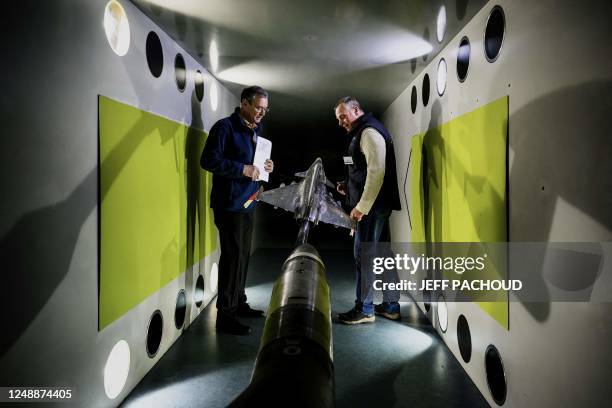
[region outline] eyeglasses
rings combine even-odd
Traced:
[[[264,107],[256,106],[251,102],[249,102],[251,106],[255,109],[256,112],[261,114],[261,113],[265,114],[269,113],[270,109],[269,107]]]

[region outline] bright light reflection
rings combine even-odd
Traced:
[[[237,65],[219,72],[217,75],[220,79],[239,84],[245,84],[256,83],[268,89],[277,90],[294,86],[304,81],[304,79],[298,71],[299,68],[293,69],[285,63],[281,62],[276,63],[264,61],[252,61]]]
[[[438,65],[437,74],[437,90],[439,95],[441,96],[444,94],[447,80],[447,65],[445,59],[441,59]]]
[[[210,274],[210,287],[213,293],[217,293],[218,277],[218,267],[217,263],[213,263]]]
[[[128,343],[124,340],[119,340],[115,345],[111,351],[107,360],[104,370],[104,386],[106,395],[110,399],[114,399],[120,394],[124,387],[129,373],[130,363],[130,351]]]
[[[388,337],[386,343],[388,347],[392,347],[395,350],[401,349],[402,353],[398,353],[394,356],[405,362],[419,355],[433,345],[432,337],[416,329],[406,326],[398,324],[393,330],[393,335]]]
[[[123,404],[126,408],[138,408],[188,406],[198,406],[202,407],[217,406],[228,406],[244,389],[245,385],[236,380],[237,373],[243,373],[252,371],[253,364],[252,360],[248,359],[237,363],[225,364],[221,367],[215,367],[203,374],[150,387],[149,391],[131,399]],[[202,389],[202,384],[221,384],[225,386],[212,386],[206,388],[206,392],[194,393],[194,390]],[[214,335],[204,339],[214,339]],[[211,342],[215,348],[216,341]]]
[[[130,31],[128,19],[124,9],[120,3],[115,0],[111,0],[106,5],[104,13],[104,21],[103,23],[106,37],[112,49],[117,55],[122,56],[126,54],[130,45]]]
[[[210,92],[210,101],[211,109],[216,112],[218,105],[218,87],[214,79],[211,83]]]
[[[210,45],[209,51],[210,61],[211,67],[213,72],[216,73],[218,66],[219,56],[216,42],[213,40]]]
[[[419,36],[396,26],[388,26],[376,31],[368,31],[353,34],[349,43],[340,52],[344,60],[362,69],[408,61],[413,58],[429,54],[433,49],[432,45]],[[367,56],[367,60],[362,59],[364,49],[368,49]]]
[[[419,330],[402,324],[392,323],[392,329],[386,331],[380,336],[381,342],[388,353],[380,353],[377,359],[377,363],[388,370],[392,367],[396,369],[396,374],[394,374],[393,388],[396,393],[401,393],[397,387],[405,387],[405,381],[401,380],[414,377],[414,367],[410,361],[418,360],[419,356],[433,346],[433,351],[440,350],[445,351],[443,347],[437,339]],[[338,337],[334,333],[334,341]]]
[[[379,32],[359,32],[354,34],[344,47],[335,50],[334,54],[325,56],[326,73],[331,76],[344,76],[352,72],[362,71],[397,63],[406,62],[413,58],[430,53],[433,49],[432,45],[421,38],[409,32],[395,28],[388,28]],[[285,92],[291,89],[312,89],[314,85],[313,80],[321,70],[320,62],[315,58],[309,63],[300,58],[287,57],[283,59],[252,60],[224,69],[217,74],[218,78],[230,82],[244,85],[256,83],[268,89]],[[363,49],[368,49],[368,53],[364,54]]]
[[[442,42],[443,39],[445,34],[447,22],[446,9],[444,5],[440,8],[437,18],[437,36],[438,42]]]

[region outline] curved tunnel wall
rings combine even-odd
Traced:
[[[612,227],[609,176],[612,172],[609,136],[612,132],[609,116],[612,102],[608,96],[612,78],[611,46],[604,40],[612,34],[606,20],[611,7],[601,0],[579,8],[571,1],[533,3],[522,0],[502,0],[488,4],[440,51],[386,111],[383,120],[394,136],[403,210],[392,215],[393,241],[419,240],[418,225],[416,232],[414,212],[419,192],[413,185],[413,148],[422,134],[447,126],[504,97],[508,102],[506,188],[508,241],[547,242],[596,242],[612,240]],[[522,302],[516,299],[507,304],[507,327],[485,308],[473,303],[446,303],[443,312],[449,323],[445,332],[440,328],[437,302],[418,305],[492,406],[597,406],[610,399],[609,380],[612,357],[599,351],[608,349],[612,310],[607,303]],[[421,95],[425,75],[435,79],[438,63],[444,57],[449,69],[444,94],[432,93],[427,105],[413,95]],[[490,13],[498,5],[506,22],[498,56],[493,56],[497,44],[485,40]],[[498,29],[489,28],[488,32],[499,38]]]
[[[235,97],[218,83],[218,107],[214,111],[207,91],[216,80],[201,65],[127,0],[120,3],[129,20],[130,46],[117,54],[111,49],[102,24],[107,2],[59,2],[30,5],[18,3],[7,4],[6,15],[16,17],[28,13],[28,24],[6,25],[6,35],[15,39],[5,49],[18,80],[6,82],[2,104],[4,135],[0,154],[4,170],[0,176],[3,200],[0,216],[0,266],[4,277],[0,297],[3,312],[0,363],[0,381],[3,385],[60,386],[75,388],[73,401],[82,406],[117,406],[213,298],[216,288],[216,264],[218,257],[215,232],[208,229],[208,243],[195,242],[197,225],[189,223],[188,207],[180,205],[180,194],[188,195],[185,174],[197,155],[188,155],[201,147],[204,136],[216,120],[231,113],[237,102]],[[98,264],[108,249],[100,240],[107,220],[102,195],[99,177],[106,178],[108,170],[114,171],[124,191],[138,198],[144,189],[164,199],[160,177],[167,168],[175,175],[176,207],[162,205],[165,214],[146,213],[151,204],[123,196],[138,214],[155,228],[171,223],[178,241],[167,240],[160,254],[137,229],[124,224],[119,249],[149,262],[158,272],[154,274],[140,273],[125,290],[133,298],[106,318],[98,315],[106,309],[105,294],[119,295],[99,274],[107,265]],[[127,109],[142,122],[132,133],[118,135],[119,115]],[[98,138],[111,135],[122,145],[111,158],[116,166],[98,163],[108,158]],[[179,291],[186,290],[185,324],[177,328],[174,319]],[[179,52],[185,63],[185,88],[182,92],[177,85],[174,60]],[[149,33],[155,32],[161,47],[151,72],[147,55],[160,47],[146,46]],[[164,159],[138,163],[146,146],[150,151],[170,153]],[[100,115],[99,99],[119,101],[120,110]],[[134,274],[135,265],[112,265],[112,273]],[[202,74],[202,102],[198,100],[194,77],[198,69]],[[196,251],[189,254],[186,243],[189,233]],[[125,381],[119,389],[113,385],[119,378]],[[115,279],[115,288],[126,281]],[[198,222],[207,220],[204,210]],[[164,125],[177,132],[167,133]],[[132,146],[137,139],[145,144]],[[122,179],[130,173],[133,179]]]

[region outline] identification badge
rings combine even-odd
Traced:
[[[343,156],[344,164],[347,165],[353,165],[353,161],[352,156]]]

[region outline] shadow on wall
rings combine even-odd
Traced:
[[[457,241],[456,233],[449,229],[448,223],[453,223],[456,230],[462,221],[453,219],[445,220],[444,215],[448,215],[450,207],[466,200],[469,205],[465,206],[469,213],[469,219],[474,223],[474,231],[468,230],[458,235],[468,236],[473,233],[478,236],[472,239],[482,242],[507,241],[507,232],[506,217],[502,220],[503,224],[494,228],[477,226],[485,222],[491,222],[483,212],[483,208],[495,209],[495,213],[488,215],[498,222],[498,217],[506,213],[506,201],[494,187],[495,179],[491,181],[483,174],[483,170],[505,164],[496,162],[496,154],[500,154],[503,161],[506,154],[499,151],[505,144],[500,146],[501,140],[493,141],[486,137],[478,140],[480,151],[474,153],[477,157],[481,157],[482,162],[467,162],[457,153],[457,138],[469,137],[468,130],[464,129],[459,132],[447,130],[451,138],[446,142],[440,131],[440,126],[442,114],[440,102],[436,100],[432,106],[431,119],[423,139],[421,154],[421,169],[423,193],[421,198],[424,215],[424,234],[427,242]],[[499,129],[499,124],[484,124],[484,136],[489,131],[502,132],[505,136],[508,124],[506,118]],[[461,187],[462,197],[458,196],[456,189],[449,192],[441,192],[452,183]],[[441,202],[447,197],[452,197],[453,202]],[[469,140],[465,142],[468,147],[476,141]],[[503,166],[499,172],[506,179]],[[487,125],[496,127],[488,129]]]
[[[510,233],[513,241],[550,241],[554,221],[561,224],[565,220],[553,220],[558,199],[563,199],[608,230],[608,239],[612,239],[612,160],[612,144],[609,139],[612,134],[612,123],[609,116],[612,111],[612,81],[598,81],[578,85],[548,94],[525,106],[513,114],[510,120],[511,132],[510,146],[515,156],[510,175],[511,211],[510,217],[511,223]],[[589,237],[590,231],[579,231],[580,237]],[[557,239],[574,240],[573,236],[555,237]]]
[[[514,242],[546,242],[552,239],[569,241],[586,240],[595,234],[582,219],[570,219],[554,218],[559,201],[563,200],[608,232],[607,239],[612,239],[612,180],[609,176],[612,172],[612,144],[608,141],[612,131],[609,114],[612,110],[612,99],[600,97],[612,91],[612,81],[596,81],[567,88],[545,95],[516,111],[509,119],[510,132],[509,145],[515,156],[509,174],[509,237]],[[440,107],[436,100],[432,108],[432,118],[423,145],[423,160],[421,169],[423,176],[423,204],[425,221],[427,240],[437,240],[441,236],[442,214],[432,209],[429,200],[432,189],[438,188],[441,182],[440,167],[432,164],[433,153],[447,154],[442,138],[437,130]],[[541,302],[522,302],[526,309],[537,321],[546,321],[550,312],[550,300],[543,298]],[[548,294],[544,281],[540,279],[538,293]],[[478,189],[478,180],[474,180],[474,188]],[[452,157],[443,156],[443,160],[453,160]],[[602,238],[600,233],[592,240]]]
[[[98,167],[95,166],[64,201],[24,214],[0,241],[0,267],[4,272],[4,281],[0,288],[0,308],[4,311],[0,323],[3,328],[3,334],[0,340],[0,355],[2,357],[27,328],[67,274],[82,225],[98,204]],[[123,140],[116,146],[103,163],[116,170],[108,179],[115,180],[121,169],[144,138],[155,129],[146,127],[146,121],[143,123],[137,122]],[[161,143],[166,143],[162,138]]]
[[[442,164],[447,160],[445,150],[444,141],[439,129],[442,119],[441,104],[437,99],[432,106],[430,121],[426,128],[428,129],[423,138],[421,154],[421,173],[422,187],[421,206],[423,213],[422,217],[424,237],[426,242],[430,242],[443,241],[442,231],[443,221],[443,202],[442,194],[436,194],[439,201],[434,204],[431,199],[432,189],[440,191],[442,187]],[[434,271],[428,267],[426,274],[426,279],[434,279]],[[428,248],[426,252],[430,253],[432,249]],[[434,157],[439,157],[441,160],[435,160]]]
[[[473,249],[481,254],[483,250],[478,243],[507,241],[507,207],[505,197],[499,193],[498,188],[505,192],[506,179],[507,123],[508,98],[502,98],[486,106],[486,117],[482,116],[483,110],[447,124],[442,124],[442,107],[439,100],[435,100],[431,109],[431,118],[422,140],[420,156],[420,169],[422,194],[420,198],[423,224],[422,238],[427,242],[474,242]],[[427,279],[443,279],[441,272],[433,269],[427,269]],[[506,327],[506,313],[491,315]],[[434,255],[436,248],[427,244],[426,252]],[[494,269],[506,272],[506,262]],[[423,296],[432,296],[428,291]],[[477,123],[475,117],[480,117]]]
[[[421,168],[416,170],[420,174],[422,194],[420,195],[423,225],[421,238],[428,242],[507,242],[507,203],[505,195],[507,183],[507,166],[508,97],[503,97],[454,121],[442,124],[442,108],[439,100],[435,100],[431,109],[431,119],[422,138],[421,151],[416,153],[420,160]],[[482,304],[503,326],[507,326],[507,312],[497,305]],[[503,261],[495,269],[506,274],[507,262]],[[436,270],[427,270],[427,278],[433,278]],[[427,253],[434,251],[434,247],[428,247]],[[484,249],[477,249],[480,254]],[[474,249],[481,245],[475,244]]]
[[[3,311],[0,323],[4,329],[0,341],[0,356],[4,355],[27,328],[47,302],[68,272],[80,231],[86,219],[97,206],[99,210],[99,202],[106,192],[99,190],[99,169],[96,165],[66,199],[53,205],[36,210],[22,216],[0,241],[0,267],[4,272],[4,281],[0,288],[0,306]],[[187,172],[185,178],[188,199],[186,227],[187,241],[187,259],[193,262],[196,218],[204,219],[206,209],[199,208],[198,199],[208,189],[199,166],[199,159],[204,141],[197,130],[189,129],[186,141]],[[105,167],[106,189],[110,188],[145,137],[155,133],[160,133],[160,146],[167,143],[173,138],[162,132],[153,132],[157,129],[146,120],[138,120],[99,165]],[[193,96],[192,101],[192,127],[202,129],[201,108]],[[188,285],[194,283],[189,281],[192,275],[188,274]],[[204,243],[201,238],[198,244],[203,247]]]
[[[194,266],[194,251],[197,240],[199,247],[199,254],[205,253],[205,243],[203,239],[196,240],[196,234],[199,234],[208,215],[212,215],[206,205],[203,209],[199,202],[208,202],[208,200],[200,200],[204,195],[208,195],[210,191],[207,180],[200,166],[200,157],[206,140],[201,137],[203,128],[201,105],[194,90],[191,95],[191,123],[187,131],[185,142],[185,154],[186,164],[185,183],[187,203],[186,220],[186,261],[185,288],[191,288],[195,287],[194,276],[194,268],[199,268],[199,263]],[[188,302],[189,308],[193,302]]]
[[[564,200],[608,231],[607,240],[612,240],[612,160],[612,144],[610,138],[612,127],[609,115],[612,110],[612,99],[608,96],[612,91],[612,81],[597,81],[566,88],[546,95],[530,103],[514,113],[510,119],[511,132],[510,147],[514,153],[514,159],[510,173],[509,185],[510,197],[510,236],[513,241],[560,241],[593,240],[593,231],[587,230],[588,226],[582,224],[582,230],[575,230],[582,220],[567,220],[554,217],[559,200]],[[539,321],[546,321],[550,312],[550,303],[545,301],[522,303],[530,314]],[[562,224],[566,225],[563,236],[551,236],[554,227]],[[594,280],[599,274],[593,273]]]
[[[0,287],[0,307],[2,311],[0,322],[3,334],[0,338],[0,357],[4,355],[25,330],[51,296],[68,271],[78,236],[85,220],[96,206],[97,168],[90,172],[70,195],[63,201],[35,210],[24,215],[18,220],[0,241],[0,268],[3,273],[3,281]]]
[[[442,163],[447,162],[446,152],[443,138],[439,130],[439,125],[441,121],[441,104],[437,99],[432,106],[430,122],[427,127],[427,131],[423,137],[421,170],[423,187],[423,193],[422,200],[424,233],[426,242],[443,241],[442,230],[443,222],[442,213],[443,202],[437,202],[435,206],[431,201],[431,197],[432,189],[441,190],[442,186]],[[440,157],[441,160],[435,160],[434,157]],[[438,197],[441,199],[442,195],[438,193]]]

